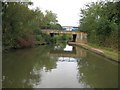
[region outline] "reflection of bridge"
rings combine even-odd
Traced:
[[[85,57],[86,55],[86,51],[82,50],[78,47],[73,47],[73,50],[71,51],[57,50],[52,50],[50,51],[50,55],[54,56],[65,57],[72,57],[76,58]]]
[[[43,33],[46,33],[51,35],[52,38],[54,35],[55,34],[64,34],[73,35],[73,40],[74,42],[87,43],[87,34],[83,32],[76,31],[72,31],[58,30],[51,30],[47,29],[49,30],[45,29],[47,30],[42,30]]]

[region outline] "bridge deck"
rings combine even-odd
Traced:
[[[42,32],[47,33],[52,33],[65,34],[78,34],[83,33],[85,32],[75,31],[71,31],[59,30],[51,30],[47,29],[49,30],[42,30]]]

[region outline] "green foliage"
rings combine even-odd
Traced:
[[[6,47],[12,48],[25,47],[34,46],[35,42],[38,41],[41,43],[44,42],[48,43],[52,43],[54,41],[49,35],[41,33],[41,28],[46,27],[44,28],[48,27],[52,29],[61,29],[61,25],[57,23],[57,18],[56,14],[55,14],[50,11],[46,11],[46,12],[45,16],[42,11],[38,8],[36,8],[35,10],[31,10],[27,7],[33,3],[29,2],[3,2],[2,5],[2,18],[3,36],[3,48]]]
[[[96,2],[98,3],[93,3],[86,5],[86,8],[81,10],[81,14],[80,25],[79,30],[85,32],[89,33],[88,34],[88,42],[96,44],[100,46],[108,47],[111,48],[118,49],[118,29],[119,23],[120,19],[119,21],[120,16],[119,18],[120,13],[118,8],[120,3],[120,2]]]
[[[46,24],[46,25],[52,23],[54,24],[58,21],[56,19],[57,17],[55,13],[51,13],[53,12],[51,11],[46,10],[45,12],[46,12],[44,19],[44,20]]]
[[[26,33],[29,34],[27,33],[31,33],[34,28],[33,28],[31,24],[32,20],[32,18],[34,18],[32,14],[32,11],[28,9],[28,7],[23,4],[19,3],[5,3],[3,9],[2,15],[3,19],[2,17],[3,21],[2,19],[3,23],[3,46],[6,46],[15,47],[19,46],[17,42],[18,39],[26,35]]]
[[[41,23],[41,28],[44,29],[53,29],[62,30],[62,26],[59,24],[58,23],[57,16],[54,12],[53,14],[52,11],[50,11],[46,10],[45,13],[45,14],[43,18],[42,24],[43,23],[42,25]]]
[[[54,43],[58,44],[61,43],[67,42],[71,37],[72,36],[67,35],[63,34],[65,35],[55,35],[53,38]]]
[[[49,24],[48,29],[53,29],[58,30],[62,30],[62,26],[59,24]]]

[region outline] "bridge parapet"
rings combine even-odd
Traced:
[[[71,31],[59,30],[55,30],[45,29],[43,30],[42,31],[42,32],[47,33],[55,33],[68,34],[75,34],[82,33],[84,32],[75,31]]]

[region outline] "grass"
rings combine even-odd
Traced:
[[[107,51],[105,49],[104,54],[114,59],[118,60],[118,53],[114,53],[109,51]]]
[[[102,47],[97,45],[91,44],[90,43],[86,46],[89,48],[96,48],[103,51],[104,55],[113,59],[118,60],[119,60],[118,57],[118,50],[115,50],[111,48]]]
[[[117,57],[119,56],[118,52],[119,54],[118,50],[115,50],[111,48],[101,47],[97,45],[89,43],[85,44],[79,43],[75,43],[71,42],[70,44],[74,44],[82,46],[82,47],[95,52],[96,53],[97,53],[106,57],[113,60],[118,61],[120,62],[119,58]]]

